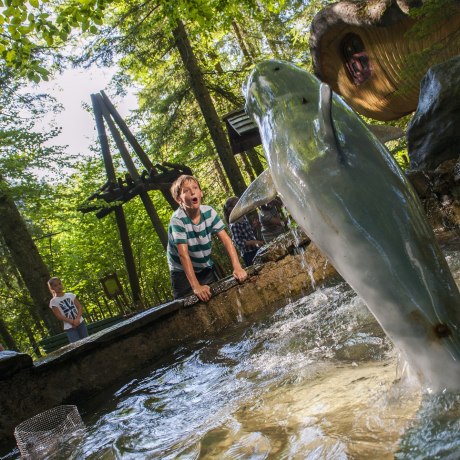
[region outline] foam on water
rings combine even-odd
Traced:
[[[337,459],[372,458],[387,459],[459,458],[460,394],[425,394],[404,367],[404,363],[363,303],[345,283],[331,287],[325,287],[302,299],[291,303],[253,324],[244,319],[221,336],[179,348],[170,356],[133,376],[117,387],[88,401],[79,407],[87,428],[85,438],[73,453],[66,452],[49,458],[126,459],[250,459],[280,458]],[[448,260],[458,279],[460,268],[457,254],[448,254]]]
[[[344,283],[335,287],[322,289],[281,309],[274,315],[252,326],[242,324],[222,338],[195,344],[194,349],[179,349],[172,361],[152,369],[145,375],[135,378],[114,393],[112,404],[96,408],[96,414],[87,416],[88,433],[75,458],[140,458],[283,458],[346,458],[373,453],[389,454],[396,451],[399,439],[419,407],[420,394],[397,374],[398,358],[362,303]]]

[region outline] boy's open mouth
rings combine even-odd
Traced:
[[[193,197],[195,198],[192,198],[192,203],[196,204],[198,202],[198,198],[197,197]]]

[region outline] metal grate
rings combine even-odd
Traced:
[[[62,450],[64,445],[72,438],[81,434],[84,428],[84,424],[76,406],[70,405],[62,405],[38,414],[31,418],[24,421],[15,428],[14,434],[19,449],[23,458],[34,459],[48,457],[52,451]]]

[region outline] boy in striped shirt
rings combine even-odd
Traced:
[[[203,194],[197,179],[188,175],[182,175],[172,184],[171,191],[173,198],[179,203],[179,207],[173,214],[169,223],[168,234],[167,258],[170,271],[174,298],[180,298],[194,293],[201,301],[207,301],[212,297],[209,284],[217,280],[211,258],[211,241],[212,235],[216,234],[223,244],[230,258],[233,269],[233,276],[242,283],[247,277],[246,271],[241,267],[235,247],[225,230],[225,225],[212,207],[201,204]]]

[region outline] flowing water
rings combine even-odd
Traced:
[[[245,319],[218,337],[177,349],[173,355],[132,376],[129,380],[79,407],[87,428],[82,436],[73,441],[73,445],[51,458],[126,459],[450,459],[460,459],[460,393],[431,394],[420,387],[362,302],[344,282],[336,286],[322,288],[309,295],[278,310],[276,314],[246,323]],[[447,258],[458,282],[460,278],[459,253],[447,253]]]

